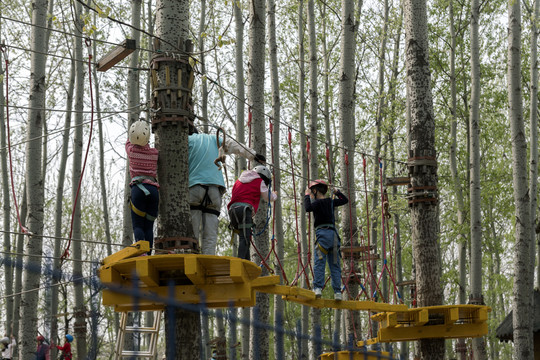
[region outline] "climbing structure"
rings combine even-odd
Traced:
[[[254,306],[257,292],[281,295],[285,300],[316,308],[330,308],[373,312],[372,319],[380,323],[379,330],[376,338],[357,344],[361,346],[381,342],[409,341],[427,338],[449,338],[476,337],[486,335],[488,331],[487,322],[489,307],[480,305],[457,305],[437,306],[409,309],[406,305],[357,300],[341,301],[317,298],[312,291],[292,286],[279,285],[280,280],[279,276],[260,276],[261,268],[252,262],[234,257],[192,254],[176,254],[141,256],[149,251],[149,244],[145,240],[139,242],[112,255],[103,260],[103,265],[100,269],[100,278],[106,288],[103,292],[103,305],[114,306],[117,312],[145,310],[162,310],[172,298],[176,301],[189,304],[203,304],[209,308],[241,307]]]

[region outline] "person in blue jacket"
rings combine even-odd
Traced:
[[[341,270],[339,249],[340,245],[340,239],[335,226],[334,208],[348,203],[348,199],[338,190],[334,190],[335,198],[330,198],[326,196],[328,189],[328,184],[323,180],[314,180],[309,185],[305,192],[304,205],[306,212],[313,212],[316,236],[315,251],[314,282],[314,291],[317,298],[321,296],[323,287],[325,283],[325,269],[327,261],[331,275],[331,282],[334,293],[334,300],[342,300],[341,287]]]
[[[195,237],[199,242],[203,254],[216,255],[218,220],[222,204],[222,197],[226,189],[221,166],[215,159],[223,160],[223,154],[235,154],[261,163],[265,163],[265,157],[257,153],[253,150],[227,137],[224,143],[220,137],[220,146],[218,147],[216,135],[200,133],[193,127],[188,138],[189,146],[189,197],[193,228]]]

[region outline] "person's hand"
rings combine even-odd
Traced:
[[[265,156],[257,153],[254,157],[254,160],[264,165],[266,164],[266,160]]]
[[[305,195],[310,196],[311,195],[311,191],[308,186],[305,191]]]

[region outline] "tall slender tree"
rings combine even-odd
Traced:
[[[32,19],[31,44],[32,51],[31,60],[29,92],[29,105],[26,154],[26,187],[28,202],[28,215],[27,223],[29,234],[25,240],[25,256],[24,266],[26,270],[23,275],[21,305],[19,310],[21,317],[19,340],[20,341],[19,358],[24,359],[31,359],[35,353],[35,336],[38,323],[37,318],[39,291],[41,280],[41,273],[42,237],[44,226],[44,181],[41,170],[42,153],[41,136],[43,132],[43,110],[45,106],[45,79],[46,55],[47,51],[45,38],[46,34],[47,0],[35,0],[32,4]]]
[[[532,267],[530,254],[531,248],[530,196],[527,181],[527,148],[522,107],[521,60],[521,5],[519,1],[509,1],[508,6],[508,22],[509,26],[508,39],[508,68],[507,72],[510,128],[511,133],[513,181],[513,188],[515,207],[515,240],[514,263],[513,308],[513,323],[514,359],[527,360],[533,358],[532,333],[532,324],[530,320],[532,311],[531,306],[532,282],[531,275]]]
[[[431,81],[428,55],[429,49],[428,45],[427,12],[425,0],[404,0],[404,12],[407,83],[411,114],[410,123],[410,132],[409,165],[412,196],[409,200],[411,204],[411,216],[413,255],[415,262],[417,294],[418,306],[441,305],[443,300],[443,295],[441,283],[441,261],[438,241],[439,221],[436,203],[437,197],[437,174],[435,146],[435,121],[430,81]],[[442,359],[444,355],[444,340],[440,339],[420,340],[420,355],[422,359]],[[427,193],[423,190],[416,192],[416,189],[430,189]]]
[[[0,164],[2,175],[2,207],[3,215],[2,224],[4,229],[10,229],[10,225],[11,205],[9,189],[9,176],[7,164],[6,127],[5,110],[4,81],[0,81],[0,88]],[[4,261],[4,282],[6,285],[6,320],[5,325],[6,333],[12,334],[13,329],[13,296],[10,295],[13,293],[13,266],[8,261]],[[7,231],[3,233],[3,250],[8,257],[11,250],[11,234]],[[5,75],[3,52],[0,52],[0,76],[4,77]],[[2,33],[2,22],[0,19],[0,34]],[[2,37],[0,36],[0,43],[2,43]]]
[[[266,124],[264,112],[264,95],[265,61],[266,0],[254,0],[250,2],[249,27],[249,41],[248,96],[248,102],[252,108],[253,115],[252,120],[252,142],[254,150],[260,154],[266,154]],[[255,216],[255,231],[258,235],[255,239],[255,245],[263,257],[269,252],[268,239],[268,230],[265,226],[267,213],[267,205],[262,202]],[[251,329],[251,341],[250,358],[269,359],[269,340],[267,332],[264,328],[258,326]],[[256,293],[256,305],[252,311],[252,320],[265,325],[269,322],[269,295],[261,293]],[[265,260],[256,255],[253,259],[259,264]],[[262,275],[268,275],[268,270],[263,266]]]
[[[188,119],[186,115],[188,108],[184,108],[188,99],[183,98],[184,102],[176,99],[178,92],[173,90],[168,94],[166,88],[172,84],[180,83],[187,88],[191,68],[187,59],[191,50],[186,41],[189,37],[189,0],[158,0],[156,4],[157,9],[155,27],[159,43],[157,50],[175,53],[175,58],[158,62],[155,57],[151,60],[157,65],[156,75],[157,83],[153,89],[158,92],[159,105],[154,102],[154,107],[162,107],[153,120],[173,119],[171,126],[163,126],[161,121],[155,124],[156,146],[159,150],[158,171],[158,179],[160,183],[160,198],[156,240],[165,241],[169,238],[194,238],[188,199],[188,158],[177,154],[188,154],[188,128],[185,123]],[[200,314],[176,307],[172,309],[168,309],[165,322],[167,339],[174,340],[167,343],[167,359],[194,359],[200,357]],[[179,61],[179,56],[185,61]],[[178,74],[183,76],[178,80]]]
[[[470,135],[470,143],[471,147],[469,164],[470,174],[470,220],[471,242],[471,303],[476,304],[483,304],[482,296],[482,230],[481,207],[480,166],[480,126],[479,122],[480,92],[481,88],[480,79],[480,54],[479,33],[480,5],[479,0],[473,0],[471,6],[470,34],[471,42],[471,94],[469,123]],[[480,360],[487,358],[484,337],[473,338],[473,351],[475,359]]]
[[[268,29],[270,74],[272,94],[272,118],[271,123],[273,124],[272,133],[272,163],[274,164],[273,171],[273,184],[274,190],[279,194],[281,191],[281,173],[280,150],[280,133],[281,113],[280,94],[277,55],[278,48],[276,38],[276,25],[275,18],[276,6],[274,0],[268,0]],[[275,273],[280,275],[282,284],[284,281],[279,263],[283,263],[284,257],[284,233],[282,203],[281,197],[278,197],[274,205],[274,230],[275,238],[271,238],[275,243],[271,245],[277,247],[276,252],[278,258],[278,262],[275,267]],[[284,301],[281,296],[276,295],[274,298],[274,327],[279,328],[284,327]],[[276,360],[283,360],[285,352],[283,333],[276,332],[274,336],[274,353],[276,356]]]

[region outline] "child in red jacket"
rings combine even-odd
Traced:
[[[66,341],[63,346],[55,345],[57,349],[61,351],[62,353],[61,355],[61,359],[68,360],[72,360],[71,345],[70,343],[73,341],[73,336],[69,334],[65,334],[65,339]]]

